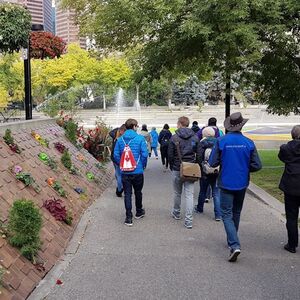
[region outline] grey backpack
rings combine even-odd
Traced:
[[[202,169],[204,174],[209,175],[215,174],[216,176],[219,172],[219,166],[217,167],[211,167],[208,162],[210,156],[212,151],[212,148],[207,148],[204,153],[204,159],[201,165],[202,165]]]

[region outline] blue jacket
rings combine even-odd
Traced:
[[[140,135],[139,135],[133,130],[126,130],[124,134],[117,141],[114,150],[114,160],[119,166],[120,162],[121,156],[125,147],[124,140],[127,145],[130,141],[129,147],[130,146],[132,152],[135,159],[138,163],[137,167],[134,171],[128,172],[123,172],[121,171],[122,174],[142,174],[147,165],[148,151],[146,142],[144,137]]]
[[[220,165],[220,171],[218,179],[218,186],[223,189],[232,190],[241,190],[247,188],[249,184],[250,172],[252,172],[260,170],[262,166],[254,142],[246,137],[240,132],[231,132],[218,138],[215,146],[214,147],[209,160],[209,164],[213,167]]]
[[[158,145],[158,132],[157,134],[156,130],[151,130],[150,134],[152,138],[151,148],[152,147],[157,147]]]

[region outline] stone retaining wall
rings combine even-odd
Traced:
[[[25,299],[56,262],[63,253],[83,213],[93,200],[97,199],[112,180],[112,171],[109,164],[107,169],[100,169],[96,167],[97,161],[84,149],[79,150],[65,138],[64,130],[55,124],[54,120],[42,121],[32,121],[3,126],[0,126],[0,218],[3,223],[7,223],[9,210],[15,200],[25,198],[33,201],[40,210],[43,216],[43,223],[40,237],[42,241],[42,245],[37,257],[44,267],[39,269],[28,260],[21,256],[17,249],[9,245],[5,235],[0,236],[0,263],[7,271],[2,280],[1,299]],[[43,202],[53,196],[62,199],[68,210],[71,210],[74,218],[71,226],[56,220],[43,206]],[[37,193],[32,187],[27,187],[21,182],[16,180],[10,169],[19,164],[24,170],[32,175],[41,188],[41,192]],[[73,175],[64,167],[60,161],[61,154],[54,148],[53,144],[58,141],[68,148],[72,158],[72,162],[80,171],[81,175]],[[21,154],[13,153],[5,143],[2,137],[6,128],[10,128],[15,141],[22,150]],[[67,198],[62,198],[46,182],[48,177],[53,177],[60,182],[67,193]],[[58,162],[58,171],[54,171],[37,157],[40,152],[44,152]],[[44,138],[49,139],[49,148],[40,145],[31,135],[31,130],[33,130]],[[85,177],[88,171],[94,174],[98,182],[90,181]],[[85,197],[73,191],[76,186],[86,190]],[[79,152],[84,156],[85,162],[78,159]]]

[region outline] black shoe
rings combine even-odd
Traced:
[[[140,210],[142,211],[136,212],[135,219],[139,219],[144,217],[145,215],[145,210],[143,209]]]
[[[231,249],[230,254],[228,260],[230,262],[236,262],[237,260],[237,258],[241,252],[241,250],[239,249],[234,249],[236,250]]]
[[[201,211],[198,207],[198,205],[195,205],[194,208],[194,212],[199,214],[203,213],[203,208]]]
[[[128,215],[125,219],[125,220],[124,224],[128,226],[132,226],[133,225],[132,218],[133,217],[128,217]]]
[[[123,189],[120,191],[119,192],[117,187],[116,189],[116,193],[117,197],[122,197]]]
[[[289,244],[285,244],[287,245],[284,245],[284,249],[290,252],[291,253],[296,253],[296,248],[294,247],[290,247]]]

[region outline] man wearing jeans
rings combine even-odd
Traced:
[[[220,200],[222,217],[227,237],[227,242],[230,249],[230,254],[228,260],[234,263],[241,251],[241,247],[238,235],[240,216],[246,191],[249,183],[250,172],[258,171],[262,167],[254,142],[241,134],[241,129],[248,120],[243,118],[241,113],[237,112],[230,115],[224,122],[224,126],[228,133],[218,139],[209,159],[209,164],[213,167],[220,165],[220,173],[218,179],[218,186],[220,189]]]
[[[142,203],[142,190],[144,182],[144,178],[143,173],[145,168],[147,164],[148,152],[147,145],[144,137],[137,134],[138,122],[134,119],[128,119],[125,124],[126,128],[126,132],[117,140],[114,151],[114,159],[117,164],[120,164],[121,157],[126,144],[129,145],[134,158],[136,162],[136,168],[132,171],[121,171],[122,181],[124,192],[124,199],[126,212],[125,225],[132,226],[132,188],[134,189],[135,197],[135,201],[136,211],[135,218],[138,219],[144,217],[145,213]]]
[[[184,224],[187,229],[192,229],[193,211],[194,182],[186,181],[182,181],[180,177],[180,158],[178,154],[176,144],[178,144],[182,159],[182,161],[195,163],[196,162],[200,164],[200,151],[199,140],[196,136],[192,129],[188,128],[189,124],[189,119],[186,117],[179,117],[177,125],[178,129],[171,139],[169,145],[168,150],[168,154],[171,171],[172,169],[172,174],[174,193],[174,202],[173,209],[171,213],[172,217],[177,220],[180,220],[181,200],[182,188],[184,187],[186,206],[185,222]]]

